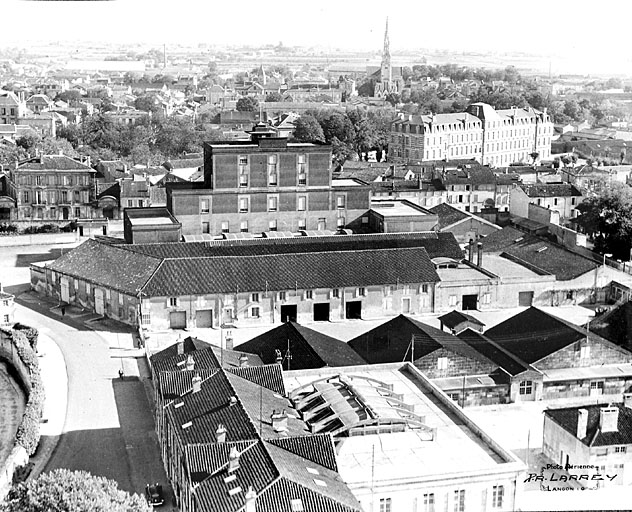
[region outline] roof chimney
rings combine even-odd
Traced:
[[[245,508],[245,512],[255,512],[256,510],[256,493],[251,485],[250,485],[247,492],[245,496],[246,501]]]
[[[215,434],[217,443],[223,443],[226,441],[226,437],[227,431],[223,424],[220,423],[217,428]]]
[[[600,409],[599,427],[602,433],[611,432],[618,432],[618,422],[619,408],[616,406],[611,406],[609,407],[604,407]]]
[[[201,383],[202,379],[200,375],[196,374],[192,379],[192,392],[195,393],[199,392],[201,389]]]
[[[177,355],[183,355],[184,353],[184,343],[180,337],[177,342]]]
[[[576,434],[578,439],[582,439],[586,437],[587,433],[588,411],[585,409],[578,409],[578,415],[577,432]]]
[[[482,266],[483,254],[483,245],[480,241],[477,245],[477,266],[480,267]]]
[[[278,364],[282,364],[283,358],[281,351],[279,349],[275,349],[275,363]]]
[[[186,364],[186,369],[187,371],[191,371],[194,370],[195,364],[192,353],[187,355]]]
[[[229,456],[229,461],[228,472],[230,473],[237,470],[239,467],[239,460],[240,454],[236,447],[234,446],[230,449]]]
[[[244,367],[248,366],[248,356],[245,354],[241,354],[239,358],[239,367]]]
[[[471,263],[473,263],[474,259],[473,254],[474,256],[474,252],[475,244],[474,240],[470,240],[468,247],[468,252],[467,250],[468,256],[468,261]]]
[[[225,336],[225,349],[228,350],[233,350],[234,346],[232,332],[231,330],[227,330]]]
[[[231,396],[229,401],[229,405],[232,406],[237,404],[237,399],[235,395]]]
[[[272,413],[271,417],[273,430],[278,433],[287,432],[288,428],[288,416],[285,410],[278,412],[276,410]]]
[[[624,393],[623,396],[623,402],[624,406],[630,409],[632,409],[632,393]]]

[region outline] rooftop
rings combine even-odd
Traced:
[[[409,363],[395,363],[351,368],[325,369],[283,373],[286,386],[292,395],[302,386],[309,388],[320,379],[331,379],[335,383],[345,380],[358,388],[366,405],[376,408],[375,414],[381,417],[397,417],[404,411],[397,405],[399,400],[414,412],[414,417],[423,419],[423,428],[414,428],[414,418],[412,427],[385,433],[347,437],[338,447],[338,464],[341,477],[353,489],[373,481],[384,484],[399,479],[413,478],[417,480],[426,478],[434,480],[438,477],[483,471],[509,469],[518,470],[522,465],[507,451],[489,439],[465,414]],[[389,393],[397,396],[398,400],[388,400]]]
[[[428,210],[408,201],[402,200],[371,200],[370,210],[384,217],[395,217],[404,216],[427,217],[433,214]]]

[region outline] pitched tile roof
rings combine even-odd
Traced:
[[[535,307],[531,307],[526,310],[493,327],[485,332],[485,336],[526,363],[532,364],[578,341],[587,337],[588,332],[584,329],[553,316]],[[601,338],[591,333],[591,338]]]
[[[399,249],[293,254],[216,258],[165,259],[143,288],[143,292],[148,296],[198,295],[217,293],[236,293],[240,290],[272,291],[297,289],[338,288],[352,286],[370,286],[394,283],[421,283],[438,282],[439,278],[424,248]]]
[[[529,197],[581,197],[582,193],[572,184],[542,184],[524,184],[520,186]]]
[[[411,341],[414,336],[414,356],[415,360],[427,355],[441,348],[454,352],[468,358],[488,364],[493,364],[485,356],[477,352],[457,337],[445,332],[403,315],[399,316],[349,341],[350,346],[371,364],[379,363],[398,362],[409,360],[413,356],[411,352]]]
[[[17,171],[30,170],[42,171],[47,170],[76,170],[92,172],[96,172],[90,166],[83,164],[72,158],[64,155],[44,155],[18,164]]]
[[[438,228],[442,229],[468,217],[467,214],[453,207],[446,203],[442,203],[428,210],[434,213],[438,216]]]
[[[338,235],[314,237],[301,237],[270,239],[234,240],[207,242],[162,243],[156,244],[131,244],[124,247],[129,250],[161,258],[184,258],[212,256],[244,256],[270,254],[276,254],[358,250],[424,247],[431,258],[442,257],[462,258],[463,252],[452,233],[419,232],[410,233]]]
[[[558,280],[571,280],[597,268],[598,263],[540,237],[523,232],[511,227],[506,227],[501,230],[493,232],[481,240],[485,251],[498,253],[514,261],[533,267],[532,270],[555,275]]]
[[[333,437],[329,434],[314,434],[305,436],[269,439],[268,443],[275,445],[315,463],[325,467],[333,471],[338,471],[335,448],[333,442]]]
[[[159,259],[154,258],[122,249],[118,246],[110,245],[89,239],[74,249],[65,253],[48,266],[51,270],[122,292],[129,295],[137,296],[140,290],[158,268],[161,263]]]
[[[508,374],[513,376],[521,373],[529,369],[529,365],[515,356],[498,344],[494,342],[485,336],[468,328],[457,335],[458,338],[462,340],[475,350],[483,355],[497,365]]]
[[[438,318],[441,322],[449,328],[453,328],[465,322],[469,322],[480,326],[484,326],[485,324],[474,317],[470,315],[463,313],[459,311],[454,310],[439,317]]]
[[[160,390],[160,394],[164,399],[169,400],[176,399],[192,391],[192,384],[194,376],[199,376],[203,381],[213,376],[217,370],[213,369],[208,369],[186,370],[186,368],[182,370],[162,371],[156,374],[154,385]]]
[[[232,367],[228,371],[257,385],[268,389],[279,395],[286,396],[286,391],[282,374],[282,369],[280,365],[276,364],[271,364],[263,365],[259,366]]]
[[[578,419],[578,410],[583,409],[588,410],[588,418],[586,431],[587,436],[579,440],[586,445],[596,447],[601,446],[624,445],[628,445],[632,444],[632,408],[626,407],[623,403],[611,404],[595,404],[578,407],[573,407],[554,409],[548,409],[543,412],[572,435],[576,436]],[[617,432],[602,432],[599,427],[600,419],[600,409],[604,407],[614,407],[618,408]]]
[[[243,350],[258,354],[264,362],[270,364],[276,362],[276,350],[279,350],[284,357],[289,347],[291,357],[290,366],[292,370],[312,368],[320,368],[324,366],[341,366],[365,364],[364,360],[351,348],[346,343],[290,321],[272,329],[238,346]]]

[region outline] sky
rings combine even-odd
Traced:
[[[266,45],[282,42],[287,46],[316,46],[380,51],[382,44],[385,20],[389,18],[391,49],[394,54],[399,49],[430,48],[490,52],[519,52],[556,55],[562,58],[591,64],[606,63],[612,67],[625,66],[621,73],[632,72],[632,47],[625,23],[632,13],[632,0],[445,0],[441,1],[403,0],[392,3],[374,0],[325,0],[284,2],[245,0],[226,2],[215,0],[169,0],[45,1],[2,0],[3,6],[21,22],[3,24],[1,45],[26,39],[80,41],[110,40],[127,43],[190,43]]]

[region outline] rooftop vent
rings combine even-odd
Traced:
[[[540,253],[546,251],[547,249],[547,247],[542,247],[538,249],[537,250],[536,252]]]

